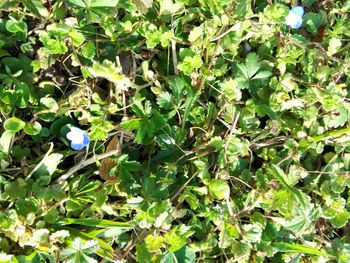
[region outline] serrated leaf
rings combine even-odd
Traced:
[[[82,47],[81,51],[83,56],[88,59],[93,59],[95,55],[96,49],[94,42],[90,41],[89,41]]]
[[[285,187],[291,192],[304,208],[306,208],[307,207],[306,202],[302,193],[297,189],[292,187],[288,184],[286,179],[287,177],[283,170],[275,165],[272,165],[271,170],[272,173],[275,178]]]
[[[260,72],[259,72],[255,75],[254,75],[252,79],[262,79],[267,78],[273,74],[269,71],[262,71]]]
[[[70,5],[77,6],[82,8],[86,7],[86,5],[84,1],[82,0],[67,0],[68,5]]]
[[[92,7],[114,7],[118,4],[119,0],[91,0],[89,5],[87,6]]]
[[[157,98],[157,104],[161,107],[165,109],[172,109],[174,107],[172,101],[173,103],[173,98],[171,94],[168,92],[162,92]]]
[[[259,69],[260,67],[257,56],[255,53],[249,53],[247,56],[245,66],[246,64],[247,71],[249,78],[252,78],[256,73]]]
[[[87,1],[79,0],[67,0],[68,4],[71,5],[83,8],[99,7],[114,7],[118,4],[119,0],[91,0]]]
[[[329,123],[329,127],[333,127],[336,128],[345,125],[346,122],[348,121],[349,115],[347,108],[342,105],[339,105],[338,109],[339,115],[336,116],[331,119]]]
[[[97,251],[96,250],[96,254],[106,259],[113,260],[113,248],[107,243],[101,239],[89,234],[80,231],[72,227],[66,226],[54,226],[54,229],[61,230],[65,230],[69,231],[70,235],[70,237],[74,238],[75,237],[79,237],[86,241],[90,240],[94,240],[98,242],[99,247]]]
[[[181,100],[184,94],[185,89],[185,84],[184,80],[180,77],[176,77],[171,77],[169,80],[169,85],[172,91],[172,94],[176,100],[176,103],[179,103]]]
[[[146,243],[141,243],[137,245],[136,248],[137,261],[140,263],[146,263],[151,262],[151,254],[147,248],[145,244]]]

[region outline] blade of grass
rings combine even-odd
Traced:
[[[315,255],[320,256],[329,257],[333,257],[321,250],[319,250],[315,248],[300,244],[293,244],[282,242],[272,243],[272,247],[280,252],[293,253],[298,253]]]
[[[301,142],[300,142],[299,146],[302,148],[307,148],[310,144],[311,143],[316,143],[322,140],[328,139],[340,136],[350,132],[350,127],[346,127],[348,128],[339,129],[327,132],[324,134],[313,137],[310,139],[305,140]]]
[[[56,224],[59,225],[80,225],[88,227],[107,228],[112,227],[131,228],[133,227],[133,225],[128,223],[122,222],[117,222],[109,220],[101,219],[103,220],[95,219],[82,219],[68,218],[64,218],[64,219],[57,222]]]

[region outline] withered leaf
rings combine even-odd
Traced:
[[[100,177],[106,181],[112,181],[116,180],[116,178],[109,175],[109,173],[114,166],[116,165],[116,161],[109,157],[106,157],[108,158],[104,158],[101,162],[101,166],[99,168],[99,173]],[[107,152],[120,148],[119,141],[119,139],[117,135],[115,135],[111,140],[108,145],[106,151]],[[118,153],[119,155],[119,150]]]

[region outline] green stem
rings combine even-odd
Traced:
[[[335,137],[340,136],[347,133],[350,133],[350,127],[345,128],[327,132],[324,134],[313,137],[311,140],[308,139],[301,142],[300,142],[299,146],[302,148],[306,148],[309,146],[310,142],[312,142],[316,143],[322,140]]]

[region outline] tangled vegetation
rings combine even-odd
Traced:
[[[350,66],[350,0],[58,0],[0,0],[0,263],[23,262],[160,262],[164,263],[219,262],[350,262],[350,104],[349,100]]]

